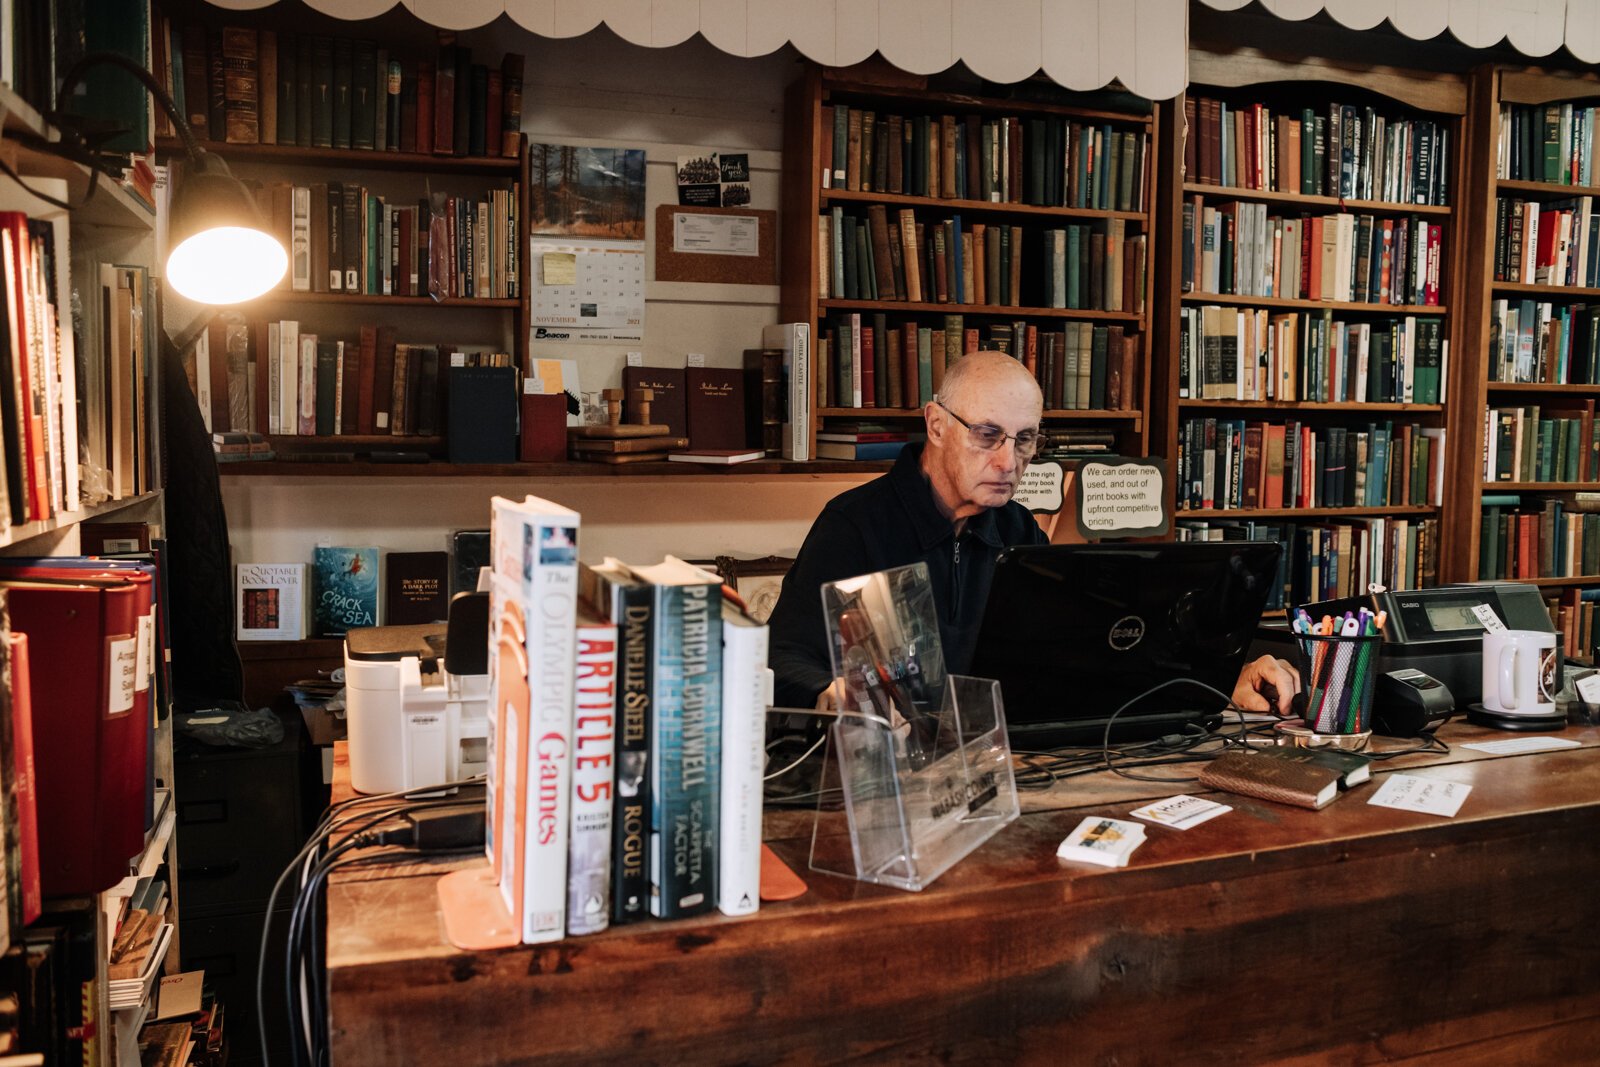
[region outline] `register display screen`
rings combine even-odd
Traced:
[[[1444,632],[1483,628],[1482,623],[1473,613],[1474,605],[1465,603],[1445,604],[1426,603],[1423,608],[1431,628],[1436,632]]]

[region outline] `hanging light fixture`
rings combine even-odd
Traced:
[[[137,78],[171,120],[183,143],[187,159],[174,189],[168,230],[170,250],[164,271],[167,285],[181,296],[203,304],[234,304],[254,299],[275,287],[288,270],[288,255],[281,242],[265,227],[252,195],[231,173],[224,160],[202,147],[168,93],[146,69],[119,53],[97,52],[85,56],[64,75],[59,98],[62,112],[86,70],[104,64],[120,67]]]

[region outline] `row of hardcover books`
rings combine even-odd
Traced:
[[[1179,342],[1179,396],[1206,399],[1329,402],[1374,402],[1434,404],[1443,402],[1448,374],[1449,347],[1440,320],[1410,316],[1398,319],[1352,322],[1335,319],[1332,311],[1275,313],[1268,310],[1209,305],[1182,307]]]
[[[1600,574],[1600,513],[1596,513],[1595,494],[1583,494],[1590,499],[1574,503],[1550,498],[1539,504],[1525,505],[1516,494],[1486,494],[1480,518],[1479,578],[1518,580]]]
[[[1272,423],[1207,417],[1183,420],[1179,430],[1179,510],[1274,508],[1364,507],[1437,505],[1441,503],[1445,446],[1445,429],[1378,421],[1361,428],[1335,427],[1314,428],[1298,422]]]
[[[256,193],[265,220],[290,253],[290,269],[280,288],[298,291],[447,298],[509,299],[518,296],[520,281],[519,258],[520,192],[517,182],[508,189],[487,189],[480,197],[458,197],[437,193],[401,207],[355,183],[317,183],[301,186],[276,181],[258,186]]]
[[[152,69],[198,137],[238,144],[274,144],[474,156],[516,156],[520,131],[524,61],[520,54],[506,53],[498,69],[472,62],[470,49],[441,32],[437,52],[427,60],[393,54],[373,41],[234,26],[211,27],[192,21],[179,26],[157,9],[152,18]],[[157,133],[174,134],[170,121],[158,111]]]
[[[832,131],[832,140],[824,138],[822,188],[1030,205],[1143,212],[1149,181],[1148,136],[1141,130],[1121,130],[1109,124],[1087,125],[1058,116],[1034,118],[933,115],[882,114],[840,103],[823,108],[823,129]]]
[[[918,222],[912,209],[901,209],[892,228],[884,205],[869,205],[862,215],[846,214],[839,205],[818,219],[820,297],[975,305],[1044,307],[1141,312],[1144,306],[1147,239],[1142,235],[1126,236],[1126,220],[1117,219],[1060,228],[1026,228],[1020,225],[975,223],[965,227],[959,214],[938,222]]]
[[[1563,590],[1546,590],[1545,603],[1556,632],[1561,635],[1563,654],[1568,658],[1580,657],[1593,658],[1597,636],[1595,622],[1596,596],[1600,596],[1600,589],[1567,589]]]
[[[1600,479],[1600,427],[1596,427],[1594,400],[1574,401],[1572,407],[1545,411],[1537,405],[1488,409],[1485,414],[1484,477],[1485,482],[1583,482]]]
[[[767,630],[723,598],[718,577],[671,557],[659,565],[634,567],[612,560],[591,569],[577,563],[578,513],[530,496],[521,502],[494,498],[492,528],[488,854],[503,898],[526,943],[597,932],[613,922],[687,917],[716,909],[738,916],[758,908],[765,711],[770,690],[766,665]]]
[[[1394,219],[1346,213],[1292,217],[1269,215],[1267,204],[1227,203],[1211,207],[1198,194],[1185,203],[1182,224],[1182,291],[1377,304],[1438,306],[1439,300],[1442,227],[1416,216]]]
[[[1185,99],[1185,172],[1187,181],[1295,194],[1430,205],[1446,205],[1449,186],[1450,132],[1441,124],[1425,119],[1379,115],[1373,108],[1329,103],[1324,115],[1307,106],[1296,115],[1277,113],[1261,102],[1238,105],[1207,96],[1190,96]]]
[[[835,316],[825,328],[819,346],[822,387],[819,397],[824,408],[916,408],[930,402],[941,386],[946,368],[966,353],[983,350],[1006,351],[1025,365],[1040,384],[1047,410],[1126,410],[1139,406],[1134,369],[1138,361],[1138,337],[1122,327],[1069,322],[1052,331],[1027,322],[991,322],[980,328],[966,326],[964,315],[944,315],[940,329],[911,320],[891,324],[887,314],[846,313]]]
[[[1579,384],[1600,384],[1600,306],[1589,304],[1555,304],[1530,300],[1496,299],[1491,304],[1489,351],[1489,373],[1492,381],[1512,383]]]
[[[1566,101],[1539,105],[1501,104],[1498,115],[1497,178],[1590,186],[1599,184],[1594,167],[1595,126],[1600,108]]]
[[[1397,591],[1437,585],[1439,524],[1438,519],[1372,518],[1310,524],[1280,521],[1230,520],[1181,521],[1175,529],[1178,541],[1217,540],[1266,540],[1279,542],[1284,550],[1277,584],[1266,606],[1271,609],[1364,594],[1373,581]]]
[[[1495,281],[1567,287],[1594,287],[1600,283],[1600,216],[1595,215],[1592,196],[1546,203],[1503,197],[1496,199],[1494,250]]]
[[[114,499],[147,491],[156,483],[156,456],[149,443],[155,321],[155,285],[144,267],[101,265],[97,289],[87,294],[80,330],[73,330],[58,301],[55,224],[16,212],[0,212],[0,424],[3,428],[4,462],[0,467],[0,527],[47,519],[78,507],[87,492],[80,475],[85,465],[106,471],[101,492]]]

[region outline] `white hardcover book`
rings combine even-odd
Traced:
[[[862,320],[860,313],[851,313],[850,317],[851,354],[851,406],[860,409],[863,405],[862,366],[862,346],[861,342]]]
[[[574,936],[606,930],[610,920],[610,901],[613,793],[617,694],[618,644],[617,626],[585,610],[579,613],[576,630],[577,650],[574,707],[572,793],[568,872],[567,933]]]
[[[194,344],[197,403],[207,433],[214,432],[212,421],[212,393],[210,368],[209,329],[201,331]]]
[[[311,287],[311,261],[310,188],[306,186],[293,186],[291,196],[291,288],[295,291],[309,291]]]
[[[560,940],[566,933],[567,859],[576,646],[575,620],[578,589],[577,543],[580,520],[578,512],[531,495],[514,507],[522,522],[522,591],[526,629],[529,711],[525,764],[520,768],[525,784],[516,798],[522,812],[517,830],[521,840],[523,893],[519,919],[524,944]]]
[[[317,337],[314,333],[299,336],[300,350],[298,368],[298,380],[296,422],[298,435],[315,435]]]
[[[765,348],[781,348],[784,353],[783,359],[788,390],[783,429],[782,458],[796,461],[808,461],[811,457],[811,355],[810,351],[811,325],[803,322],[774,324],[763,328],[762,343]]]
[[[293,435],[298,433],[297,401],[299,384],[299,335],[298,322],[294,320],[280,321],[280,340],[279,355],[280,397],[279,434]]]
[[[238,640],[299,640],[305,638],[305,585],[306,565],[302,563],[256,563],[236,565],[236,635]]]
[[[268,424],[267,433],[272,434],[281,434],[281,361],[280,357],[282,324],[278,322],[268,322],[267,327],[267,346],[265,356],[268,372],[268,397],[267,402]]]
[[[770,705],[771,673],[768,669],[768,629],[725,600],[722,606],[722,640],[723,644],[721,786],[719,827],[721,835],[717,895],[719,910],[730,916],[755,913],[759,905],[766,708]]]
[[[1405,403],[1414,403],[1415,346],[1417,329],[1415,317],[1407,316],[1403,321],[1402,338],[1403,360],[1402,393],[1401,400]]]

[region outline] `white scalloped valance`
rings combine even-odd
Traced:
[[[1600,62],[1600,4],[1593,0],[1260,0],[1262,7],[1281,18],[1303,20],[1324,11],[1343,26],[1359,30],[1371,29],[1386,20],[1398,31],[1416,40],[1430,39],[1447,30],[1462,43],[1473,48],[1489,48],[1505,41],[1525,56],[1545,56],[1565,45],[1576,58],[1587,63]],[[1248,6],[1251,0],[1200,0],[1216,10],[1235,10]]]
[[[719,49],[737,56],[760,56],[790,43],[808,58],[827,66],[850,66],[878,52],[896,66],[921,75],[941,71],[960,61],[981,77],[998,82],[1015,82],[1041,71],[1060,84],[1074,90],[1098,89],[1115,80],[1137,95],[1163,100],[1179,94],[1186,82],[1187,0],[399,0],[400,4],[424,22],[451,30],[482,26],[504,14],[534,34],[560,38],[581,35],[603,24],[629,43],[650,47],[676,46],[697,33]],[[396,0],[306,0],[309,6],[335,17],[364,20],[394,8]],[[243,11],[270,6],[276,0],[209,0],[216,6]]]

